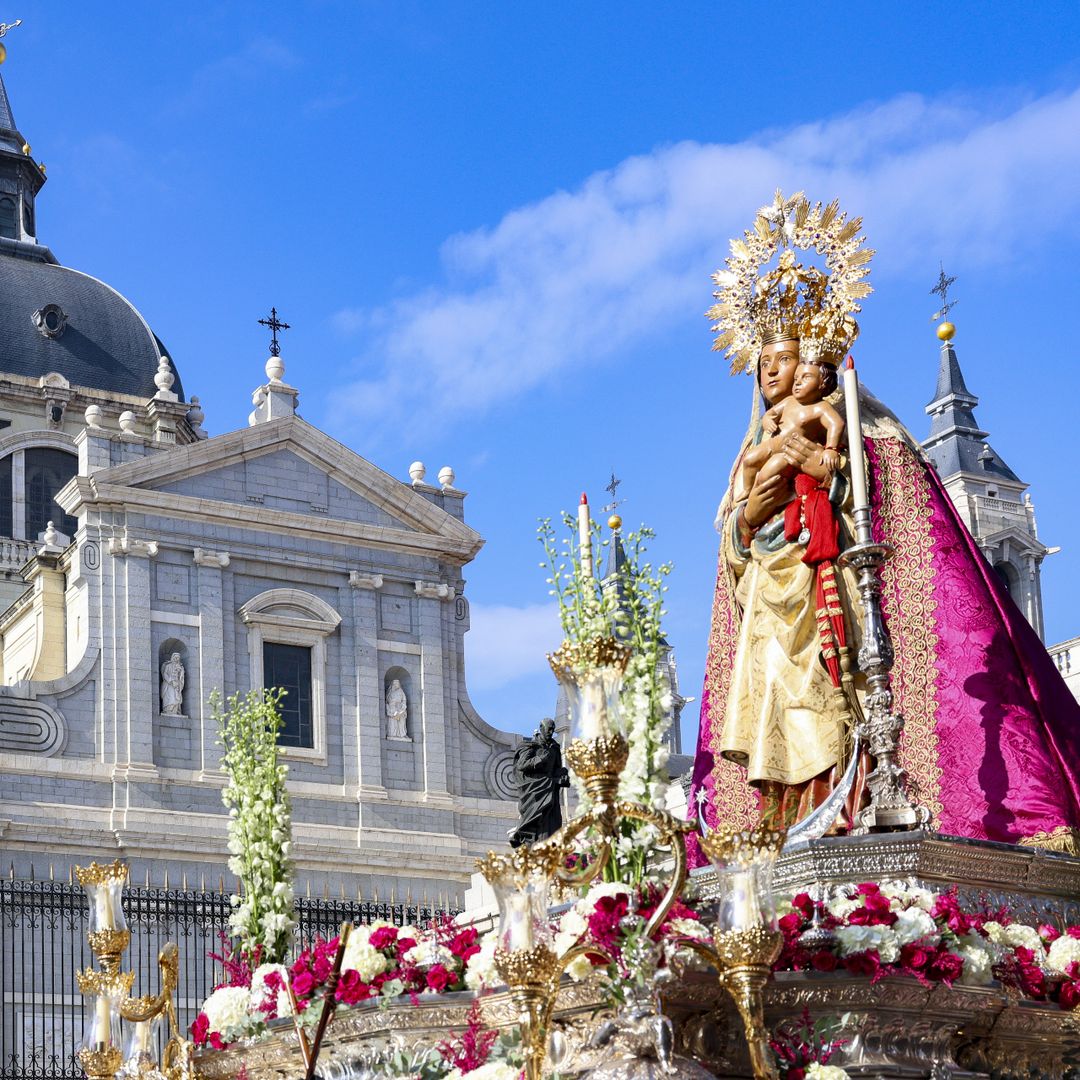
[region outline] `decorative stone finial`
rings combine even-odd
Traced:
[[[192,396],[191,401],[191,406],[186,415],[188,422],[196,436],[201,439],[206,437],[206,433],[202,432],[202,425],[205,419],[205,414],[200,405],[200,400],[198,396]]]
[[[49,520],[43,535],[43,541],[46,547],[55,547],[59,538],[59,534],[54,525],[53,521]]]
[[[438,479],[443,488],[452,488],[455,480],[455,473],[451,466],[445,466],[438,472]]]
[[[271,355],[268,359],[265,365],[265,372],[271,383],[281,383],[285,370],[285,365],[279,355]]]
[[[423,483],[426,473],[426,467],[421,461],[415,461],[409,467],[408,472],[413,484],[419,484]]]
[[[86,409],[84,415],[87,426],[92,429],[100,429],[103,411],[99,405],[95,404],[91,404]]]
[[[158,368],[154,378],[155,385],[162,394],[168,393],[171,389],[175,381],[175,377],[172,371],[169,359],[163,355],[159,359]]]
[[[126,435],[134,435],[137,421],[136,414],[130,410],[126,410],[119,416],[119,423],[122,433]]]

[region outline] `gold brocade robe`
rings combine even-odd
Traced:
[[[741,492],[735,491],[739,500],[724,518],[721,543],[724,562],[731,576],[742,616],[720,745],[722,755],[745,767],[750,784],[768,780],[795,786],[829,770],[842,756],[846,712],[823,663],[816,614],[815,570],[801,561],[805,547],[783,540],[783,513],[762,527],[746,550],[740,543],[736,521]],[[848,645],[853,657],[858,650],[851,601],[856,595],[853,576],[837,567],[837,579],[845,612]],[[838,512],[841,522],[841,549],[850,541],[850,518],[844,498]],[[846,491],[846,483],[841,476],[838,486]]]

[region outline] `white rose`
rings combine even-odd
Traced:
[[[1080,962],[1080,941],[1067,935],[1062,935],[1051,944],[1047,953],[1047,966],[1056,972],[1064,973],[1070,964],[1074,962]]]
[[[226,986],[214,991],[204,1004],[202,1010],[208,1018],[210,1031],[215,1031],[225,1036],[229,1033],[242,1029],[249,1020],[248,1012],[252,995],[246,986]]]
[[[374,948],[368,941],[360,940],[354,941],[351,934],[342,960],[342,970],[354,970],[358,972],[362,980],[367,983],[387,970],[388,962],[382,952]]]
[[[807,1065],[805,1076],[810,1080],[849,1080],[849,1075],[845,1069],[837,1066],[824,1065],[816,1062]]]
[[[933,944],[938,942],[937,927],[934,921],[928,913],[920,907],[916,906],[901,910],[897,914],[897,919],[892,928],[899,945],[909,944],[920,940],[933,938]]]
[[[876,948],[878,939],[874,931],[878,928],[865,925],[841,926],[834,931],[841,956],[846,956]]]
[[[976,933],[965,934],[960,940],[957,952],[965,961],[959,981],[962,985],[987,986],[993,979],[992,967],[993,959],[992,951],[996,951],[997,947]]]

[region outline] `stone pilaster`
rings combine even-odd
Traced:
[[[202,698],[194,712],[199,722],[199,741],[202,777],[206,778],[220,772],[221,751],[216,741],[216,726],[213,719],[209,699],[215,689],[224,697],[225,687],[223,653],[224,637],[223,569],[229,565],[230,557],[227,552],[195,548],[193,557],[196,565],[198,585],[200,685],[202,689]]]
[[[355,747],[350,747],[346,741],[346,784],[356,784],[358,800],[385,799],[387,795],[382,770],[382,704],[383,690],[379,667],[378,641],[378,591],[383,585],[382,575],[351,571],[348,582],[352,588],[353,658],[355,697]]]

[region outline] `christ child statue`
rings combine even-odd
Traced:
[[[825,400],[831,380],[827,380],[822,363],[816,360],[802,360],[794,376],[791,395],[773,406],[763,415],[762,426],[767,438],[745,455],[743,461],[743,483],[746,490],[778,474],[790,475],[796,470],[782,451],[784,440],[791,432],[797,432],[811,441],[823,445],[822,462],[832,474],[841,466],[839,451],[846,423],[838,411]]]

